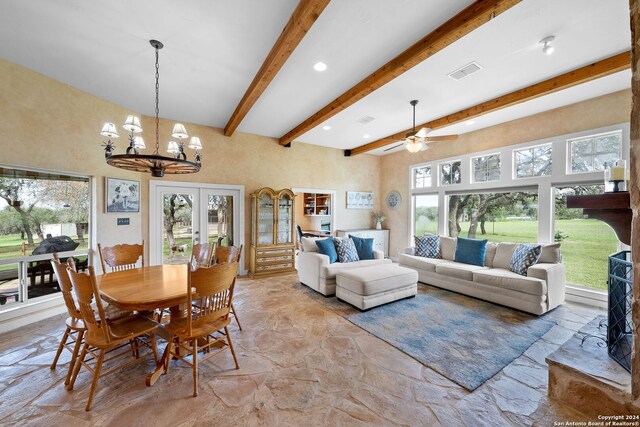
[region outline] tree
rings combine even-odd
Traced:
[[[22,229],[27,236],[28,245],[34,245],[32,226],[31,214],[35,206],[41,201],[44,194],[42,187],[37,180],[27,179],[22,179],[0,178],[0,196],[10,207],[16,211],[19,216]]]
[[[84,233],[88,222],[89,208],[89,186],[87,182],[83,181],[68,181],[63,184],[59,181],[47,181],[48,193],[48,202],[55,206],[62,208],[58,212],[59,221],[63,223],[71,223],[75,224],[77,238],[82,242],[84,241]]]
[[[169,248],[173,248],[176,246],[174,232],[173,230],[176,223],[180,222],[180,219],[185,220],[185,214],[188,214],[188,218],[191,218],[192,201],[190,196],[184,197],[177,194],[172,194],[168,197],[164,197],[163,209],[164,213],[163,218],[163,224],[168,242]]]

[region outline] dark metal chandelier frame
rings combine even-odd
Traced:
[[[173,150],[173,157],[159,155],[159,50],[163,48],[163,44],[156,40],[150,40],[150,44],[155,50],[155,131],[155,151],[151,154],[140,154],[139,149],[140,145],[136,143],[136,139],[133,135],[133,130],[129,136],[129,146],[124,154],[112,154],[115,145],[110,139],[118,136],[113,125],[113,132],[103,130],[102,135],[107,136],[108,140],[103,143],[106,161],[109,165],[123,169],[133,171],[150,173],[154,177],[162,177],[166,174],[185,174],[198,172],[201,167],[202,156],[199,150],[201,146],[198,138],[193,138],[188,147],[196,149],[193,162],[187,160],[182,139],[188,136],[181,125],[184,135],[179,136],[175,134],[175,127],[173,136],[179,138],[179,142]],[[197,139],[196,143],[192,142]]]

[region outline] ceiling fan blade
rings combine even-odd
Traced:
[[[428,133],[431,132],[431,128],[422,127],[418,132],[417,131],[416,137],[420,138],[424,138],[427,137]]]
[[[401,146],[405,144],[405,142],[402,142],[398,144],[393,146],[394,147],[390,147],[383,150],[384,152],[392,150]]]
[[[448,141],[457,140],[459,136],[460,135],[442,135],[438,136],[430,136],[426,138],[429,141]]]

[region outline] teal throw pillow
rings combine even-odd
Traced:
[[[455,254],[454,261],[467,264],[480,266],[484,266],[484,262],[487,240],[485,239],[474,239],[459,237],[458,236]]]
[[[373,250],[374,238],[363,238],[355,236],[349,235],[349,236],[353,241],[357,251],[358,257],[361,260],[365,260],[374,259]]]
[[[358,254],[354,242],[351,238],[346,239],[334,239],[335,248],[337,252],[338,258],[339,263],[347,263],[352,262],[359,261]]]
[[[326,239],[322,239],[315,241],[318,248],[318,252],[322,254],[327,255],[330,263],[335,263],[338,259],[338,255],[336,251],[336,248],[333,242],[333,238],[331,237]]]
[[[417,256],[430,258],[441,259],[440,246],[440,237],[437,235],[426,235],[422,236],[414,236],[415,246],[415,255]]]
[[[527,271],[530,266],[536,264],[541,254],[541,245],[529,244],[518,244],[516,246],[510,262],[510,270],[520,275],[527,276]]]

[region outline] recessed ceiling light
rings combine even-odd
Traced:
[[[330,130],[331,128],[331,126],[327,125],[326,125],[321,128],[324,130]]]
[[[327,68],[327,64],[324,64],[326,63],[320,61],[315,64],[314,64],[313,68],[317,71],[322,72],[326,70]]]
[[[468,120],[466,121],[465,122],[466,125],[471,125],[475,124],[475,120]]]
[[[547,55],[551,55],[554,51],[554,47],[552,44],[555,38],[554,36],[549,36],[544,38],[538,43],[543,45],[543,47],[542,51]]]
[[[364,133],[363,138],[367,139],[371,137],[371,135],[369,134],[365,134]]]

